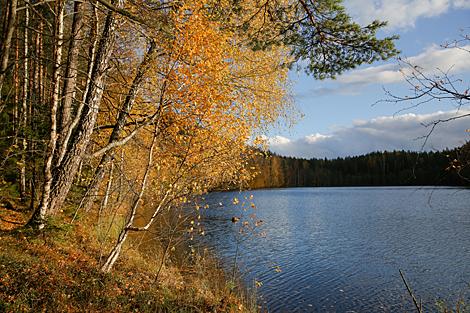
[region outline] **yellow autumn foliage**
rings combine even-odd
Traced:
[[[110,103],[99,115],[99,125],[111,124],[135,74],[134,68],[142,61],[142,52],[147,50],[148,38],[159,39],[158,56],[154,58],[146,78],[145,86],[136,98],[136,103],[130,115],[133,122],[158,112],[159,118],[145,130],[139,133],[116,153],[115,161],[122,161],[119,154],[125,154],[125,171],[131,181],[137,181],[143,174],[146,161],[146,150],[152,140],[154,130],[158,131],[158,137],[151,177],[153,181],[152,193],[162,195],[165,190],[172,188],[175,197],[203,192],[226,183],[237,185],[250,178],[249,172],[245,171],[246,161],[251,152],[250,145],[265,145],[261,136],[271,129],[292,125],[298,118],[298,111],[293,107],[292,86],[285,64],[290,62],[289,52],[284,46],[274,46],[264,51],[254,51],[247,46],[248,40],[234,30],[224,26],[222,21],[213,18],[208,7],[211,1],[184,1],[178,9],[169,13],[173,24],[171,37],[166,34],[144,33],[138,41],[129,36],[143,30],[123,27],[122,42],[119,46],[119,61],[124,68],[111,72],[115,83],[107,92]],[[104,129],[95,135],[95,150],[105,145],[110,130]],[[255,1],[245,1],[247,7],[251,6],[255,10]],[[130,123],[127,133],[137,126]]]

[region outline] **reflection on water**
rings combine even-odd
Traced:
[[[247,282],[255,278],[264,283],[258,291],[262,297],[259,302],[273,312],[401,312],[414,310],[398,270],[402,270],[416,297],[422,298],[427,312],[437,310],[433,300],[457,294],[459,289],[465,288],[464,281],[469,281],[470,211],[468,204],[469,195],[467,190],[444,188],[375,187],[371,188],[297,188],[211,194],[199,199],[200,204],[209,204],[210,208],[202,211],[201,222],[206,236],[196,236],[193,242],[204,245],[216,253],[229,269],[233,266],[237,245],[240,251],[240,263],[248,270],[244,277]],[[245,236],[249,241],[243,241],[237,236],[240,224],[236,225],[232,221],[233,216],[241,217],[244,222],[253,214],[257,214],[256,219],[268,223],[259,230],[267,232],[268,238],[264,239],[257,236]],[[235,205],[231,202],[237,197],[241,202]],[[257,206],[257,211],[249,205],[251,201]]]

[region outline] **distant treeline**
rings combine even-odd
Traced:
[[[438,152],[413,152],[409,151],[375,152],[360,156],[332,159],[306,159],[280,156],[270,152],[258,154],[252,161],[250,167],[259,173],[250,184],[250,188],[303,187],[354,186],[394,186],[398,185],[411,186],[431,185],[446,186],[466,186],[469,182],[460,177],[452,167],[459,154],[459,149],[455,149]]]

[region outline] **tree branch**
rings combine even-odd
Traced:
[[[159,109],[158,111],[153,114],[148,120],[141,125],[139,127],[136,122],[136,128],[128,135],[122,139],[121,140],[112,142],[107,145],[106,146],[91,154],[85,154],[84,157],[86,159],[90,159],[96,157],[105,152],[113,148],[123,145],[128,142],[131,138],[133,138],[138,131],[154,122],[159,115],[160,111]]]

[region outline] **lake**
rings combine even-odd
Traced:
[[[438,312],[438,307],[434,304],[437,299],[453,301],[467,286],[465,282],[470,282],[469,272],[470,224],[469,190],[453,188],[381,187],[340,188],[297,188],[215,193],[206,195],[198,200],[200,206],[208,204],[210,209],[200,210],[202,225],[205,235],[196,237],[200,244],[217,254],[228,270],[232,269],[238,244],[239,252],[237,261],[244,273],[243,280],[249,284],[255,279],[263,284],[258,289],[259,300],[258,304],[270,312],[411,312],[414,308],[399,272],[401,268],[416,298],[422,299],[425,312]],[[254,220],[262,220],[262,226],[254,228],[260,232],[266,232],[267,238],[246,234],[253,230],[254,221],[249,224],[250,231],[239,223],[247,221],[252,214],[257,214]],[[240,217],[238,224],[232,222],[232,217]],[[465,294],[462,299],[470,304],[469,297]],[[245,229],[239,237],[240,226]]]

